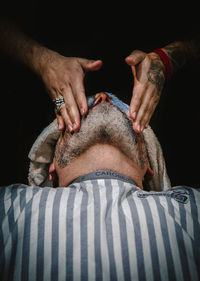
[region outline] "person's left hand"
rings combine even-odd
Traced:
[[[131,66],[132,71],[134,78],[134,85],[132,97],[130,105],[130,117],[133,121],[133,130],[139,133],[143,131],[143,129],[147,127],[157,105],[159,101],[165,81],[165,67],[159,55],[153,52],[148,54],[144,52],[139,50],[135,50],[125,59],[126,63]]]
[[[53,102],[54,102],[56,98],[64,98],[64,103],[60,106],[60,110],[56,114],[59,130],[64,130],[65,128],[70,132],[74,131],[78,131],[80,127],[80,115],[85,116],[88,110],[87,100],[85,92],[84,81],[85,74],[89,71],[95,71],[99,69],[102,65],[102,60],[91,60],[83,58],[71,57],[67,57],[63,56],[56,52],[48,49],[45,49],[42,55],[38,56],[39,63],[38,72],[41,77],[48,92]]]

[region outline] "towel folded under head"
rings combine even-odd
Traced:
[[[43,187],[46,186],[52,187],[52,183],[49,179],[48,174],[49,166],[53,160],[54,154],[55,146],[60,134],[57,124],[57,120],[54,120],[50,125],[43,130],[34,143],[30,151],[28,156],[30,160],[30,163],[28,179],[30,185],[35,185]],[[143,132],[144,140],[146,145],[148,157],[151,168],[154,172],[153,177],[145,181],[144,186],[149,190],[158,191],[162,191],[172,187],[168,176],[161,146],[159,142],[152,129],[148,126]],[[129,106],[121,101],[114,95],[110,93],[104,92],[109,96],[111,100],[113,105],[117,107],[128,116],[129,114]],[[96,96],[88,97],[88,106],[91,107]]]

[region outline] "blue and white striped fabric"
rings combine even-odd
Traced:
[[[0,280],[33,280],[37,281],[44,280],[71,280],[109,280],[113,281],[134,280],[200,280],[200,192],[196,189],[185,187],[177,187],[165,192],[145,192],[138,188],[133,181],[120,174],[110,171],[98,171],[79,178],[66,188],[42,188],[16,184],[0,189]]]

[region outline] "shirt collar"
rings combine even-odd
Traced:
[[[93,172],[92,172],[85,175],[79,177],[74,180],[73,181],[71,184],[75,183],[89,180],[102,179],[115,179],[120,180],[124,182],[130,183],[136,186],[137,186],[135,182],[130,178],[124,175],[114,171],[110,170],[98,170]]]

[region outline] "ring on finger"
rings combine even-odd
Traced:
[[[60,108],[62,104],[65,104],[64,98],[62,97],[58,97],[60,98],[57,98],[54,100],[55,108],[56,113],[60,113]]]

